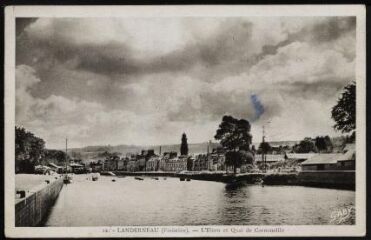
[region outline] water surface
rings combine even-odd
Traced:
[[[171,178],[156,180],[149,177],[140,182],[132,177],[119,178],[102,176],[95,182],[88,180],[86,175],[75,176],[74,183],[64,186],[44,226],[118,226],[141,225],[305,225],[330,224],[331,214],[335,211],[345,206],[355,205],[355,191],[293,186],[270,186],[250,185],[234,189],[227,189],[223,183],[204,181],[181,181],[177,178]],[[117,182],[112,182],[113,178]]]

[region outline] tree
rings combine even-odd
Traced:
[[[321,136],[317,136],[315,139],[315,145],[318,151],[320,152],[324,151],[325,152],[331,152],[333,148],[333,145],[331,140],[329,136],[324,136],[326,137]]]
[[[265,154],[271,152],[272,148],[268,142],[261,142],[258,149],[259,154],[263,153]]]
[[[64,166],[66,163],[66,155],[65,151],[57,150],[45,149],[44,154],[44,158],[46,162],[51,163],[51,162],[61,166]],[[69,160],[69,156],[67,154],[67,161]]]
[[[331,113],[333,118],[336,123],[334,126],[335,129],[340,131],[344,133],[350,132],[354,130],[356,126],[356,85],[354,81],[344,88],[344,90],[336,105],[332,109]]]
[[[187,137],[185,133],[182,134],[181,144],[180,151],[181,155],[188,155],[188,148]]]
[[[300,143],[295,145],[294,147],[294,151],[298,153],[302,153],[317,152],[317,151],[316,147],[311,138],[306,137],[304,140],[300,141]]]
[[[236,168],[240,167],[243,162],[243,154],[239,151],[248,151],[252,140],[252,137],[250,133],[251,127],[250,123],[246,120],[242,119],[236,119],[231,116],[223,116],[222,121],[214,137],[215,139],[220,141],[220,144],[227,150],[226,155],[226,166],[233,166],[234,172],[236,174]]]
[[[33,173],[35,165],[39,163],[44,153],[45,143],[43,139],[37,137],[32,133],[25,130],[24,128],[15,126],[15,168],[16,172]]]

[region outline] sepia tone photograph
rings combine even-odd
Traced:
[[[13,60],[6,77],[8,107],[5,112],[13,114],[5,129],[10,134],[6,156],[6,188],[8,211],[6,222],[10,236],[39,236],[60,237],[67,236],[163,236],[255,236],[316,234],[316,227],[322,227],[322,234],[335,234],[336,229],[343,229],[349,235],[364,234],[365,196],[365,117],[364,30],[365,21],[363,7],[357,6],[347,13],[345,6],[315,15],[303,7],[271,8],[281,14],[253,14],[249,9],[262,13],[266,8],[244,6],[245,12],[235,7],[215,7],[215,14],[206,14],[208,7],[185,7],[157,8],[121,7],[109,14],[98,15],[99,7],[83,10],[81,15],[64,14],[69,8],[48,7],[31,14],[33,8],[24,7],[8,15],[13,51],[8,52]],[[75,235],[60,231],[81,226],[82,232],[75,228]],[[308,230],[295,232],[295,225]]]

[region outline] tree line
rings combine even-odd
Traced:
[[[15,173],[33,173],[36,165],[45,165],[52,162],[58,165],[64,165],[66,157],[66,153],[64,151],[56,150],[45,149],[45,141],[41,138],[36,136],[31,132],[27,131],[25,128],[16,126],[15,129]],[[69,156],[67,156],[67,160],[70,160]]]

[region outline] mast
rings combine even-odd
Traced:
[[[266,165],[265,150],[264,144],[265,142],[265,127],[263,124],[262,133],[262,160],[264,171],[265,173],[266,171]]]
[[[66,139],[66,149],[65,162],[66,174],[67,176],[67,137]]]

